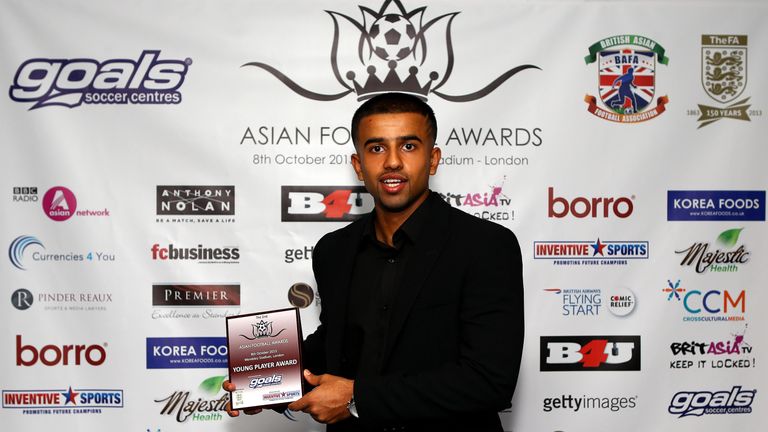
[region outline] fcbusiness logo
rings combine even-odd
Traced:
[[[667,194],[667,220],[673,221],[766,221],[765,206],[766,191],[730,191],[705,190],[669,190]]]
[[[285,222],[290,221],[320,222],[337,221],[353,221],[372,211],[374,207],[374,202],[372,197],[363,186],[281,186],[281,220]]]
[[[641,364],[641,336],[541,336],[540,341],[540,370],[545,372],[558,371],[639,371]]]
[[[228,351],[226,337],[160,337],[160,338],[146,338],[146,355],[147,369],[199,368],[227,368],[227,357]]]

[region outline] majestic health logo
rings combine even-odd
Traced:
[[[13,266],[21,270],[26,270],[23,264],[24,253],[27,248],[33,245],[37,245],[44,249],[46,249],[39,240],[32,236],[25,235],[18,237],[12,241],[9,247],[9,258]]]
[[[724,231],[720,233],[716,241],[723,249],[716,249],[710,252],[710,244],[707,242],[696,242],[687,248],[682,250],[676,250],[675,253],[684,256],[680,264],[682,266],[694,266],[696,273],[703,273],[707,271],[714,272],[737,272],[740,266],[747,263],[750,258],[750,252],[745,248],[743,244],[734,249],[739,240],[740,234],[744,228],[737,228]]]
[[[691,322],[736,321],[744,321],[746,306],[746,293],[743,289],[739,291],[731,290],[720,290],[716,289],[704,291],[696,289],[688,289],[681,287],[679,279],[674,282],[667,280],[668,286],[662,289],[668,302],[682,304],[685,314],[682,321]]]
[[[682,391],[677,393],[673,396],[668,409],[668,413],[676,415],[680,418],[688,416],[699,416],[713,414],[747,414],[753,412],[751,407],[757,390],[745,390],[740,386],[733,386],[731,390],[713,391]]]
[[[590,46],[589,55],[585,57],[586,65],[598,61],[598,81],[600,100],[608,110],[598,107],[596,97],[587,94],[584,101],[589,104],[588,111],[599,118],[621,123],[633,123],[646,121],[654,118],[665,111],[665,106],[668,102],[667,95],[656,98],[657,105],[649,110],[656,92],[656,62],[667,66],[669,60],[665,55],[665,50],[660,44],[646,37],[635,35],[619,35],[603,39]]]
[[[541,336],[540,341],[540,370],[548,372],[553,371],[639,371],[641,364],[641,336]]]
[[[226,368],[228,363],[228,351],[226,337],[163,337],[153,338],[146,338],[146,359],[147,369],[196,368]]]
[[[765,205],[766,191],[748,190],[719,191],[715,190],[668,190],[667,195],[667,220],[674,221],[766,221]]]
[[[177,422],[182,423],[188,420],[205,422],[210,421],[221,421],[224,417],[221,412],[226,410],[226,406],[229,401],[229,393],[222,390],[222,383],[228,376],[212,376],[202,381],[197,389],[209,397],[191,397],[191,392],[187,390],[181,390],[175,391],[165,398],[153,400],[156,403],[164,404],[160,414],[163,415],[175,416]],[[219,393],[221,394],[216,398]]]
[[[594,197],[590,198],[582,197],[576,197],[570,200],[560,196],[556,196],[553,187],[548,187],[548,218],[564,218],[572,215],[574,218],[609,218],[613,217],[625,219],[632,215],[634,208],[633,201],[636,196],[612,198],[614,197]]]
[[[350,221],[355,220],[372,211],[374,206],[373,198],[363,186],[281,186],[281,218],[282,222],[291,221],[319,222],[338,221]]]
[[[447,101],[460,102],[474,101],[489,94],[518,72],[528,69],[540,69],[535,65],[526,64],[515,67],[505,72],[486,86],[474,92],[462,95],[450,95],[440,91],[450,77],[454,67],[452,24],[459,12],[453,12],[438,16],[427,21],[425,16],[426,6],[407,11],[399,0],[385,0],[378,11],[359,5],[362,16],[362,22],[336,11],[326,11],[334,22],[334,32],[330,59],[334,77],[340,85],[339,92],[332,94],[319,93],[306,89],[272,66],[262,62],[248,62],[244,66],[260,68],[270,73],[293,91],[306,98],[321,101],[333,101],[354,93],[359,101],[387,92],[398,92],[411,94],[425,100],[431,93]]]
[[[599,238],[595,241],[534,241],[534,259],[540,259],[553,260],[554,265],[586,266],[591,265],[627,265],[629,260],[648,259],[649,253],[649,241],[603,241]]]
[[[13,83],[9,89],[9,95],[12,100],[23,103],[34,102],[30,110],[50,106],[61,106],[72,108],[85,104],[177,104],[181,102],[181,94],[178,90],[184,82],[188,68],[192,63],[192,59],[178,60],[160,60],[160,50],[144,50],[138,60],[124,59],[111,59],[103,61],[88,58],[66,59],[34,58],[23,62],[16,72]]]
[[[719,104],[719,106],[710,106],[698,103],[698,110],[691,110],[688,114],[698,114],[699,129],[725,118],[746,121],[750,121],[750,114],[759,115],[761,110],[750,110],[749,97],[736,101],[745,90],[747,82],[747,53],[748,35],[701,35],[701,80],[703,88],[707,95]]]

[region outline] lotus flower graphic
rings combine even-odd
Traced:
[[[326,11],[334,22],[334,33],[331,51],[331,65],[334,76],[342,88],[338,93],[324,94],[306,89],[277,69],[263,62],[249,62],[242,66],[263,68],[296,93],[307,98],[320,101],[334,101],[355,92],[359,102],[381,93],[392,92],[408,93],[426,100],[430,94],[452,102],[465,102],[477,100],[489,94],[510,78],[525,69],[541,69],[535,65],[525,64],[508,70],[484,87],[474,92],[462,95],[451,95],[439,90],[446,84],[452,73],[454,65],[452,23],[459,12],[446,13],[427,21],[424,17],[427,7],[420,7],[407,12],[400,0],[385,0],[378,11],[359,5],[362,16],[360,21],[340,12]],[[437,46],[445,50],[428,51],[428,46]],[[356,56],[350,55],[356,46]]]

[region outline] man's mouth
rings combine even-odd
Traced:
[[[397,193],[401,191],[405,186],[407,179],[400,177],[388,177],[380,180],[383,185],[384,190],[389,193]]]

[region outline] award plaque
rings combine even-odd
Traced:
[[[260,408],[287,404],[301,398],[303,394],[303,380],[301,356],[302,335],[298,308],[285,309],[226,317],[229,370],[229,381],[235,385],[235,390],[231,392],[231,405],[233,409]]]

